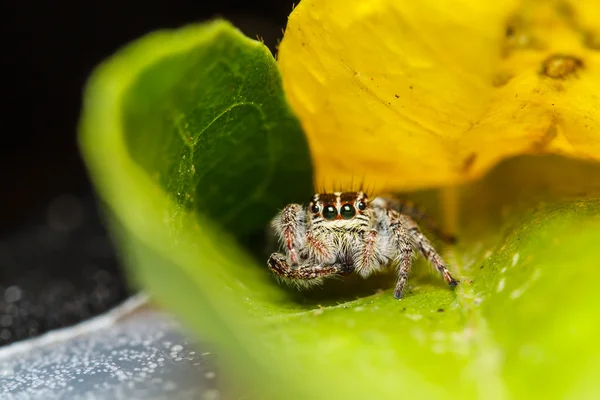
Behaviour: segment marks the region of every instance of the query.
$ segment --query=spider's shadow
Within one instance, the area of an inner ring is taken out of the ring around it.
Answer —
[[[323,306],[330,306],[351,301],[376,294],[382,291],[390,291],[394,284],[394,279],[393,274],[387,272],[371,276],[366,280],[355,274],[344,277],[326,279],[322,286],[317,286],[304,290],[298,290],[287,285],[281,285],[282,289],[286,292],[290,299],[295,302],[304,306],[314,307]]]
[[[397,275],[395,271],[390,269],[364,279],[355,274],[350,275],[339,279],[333,278],[326,280],[322,286],[315,287],[301,291],[286,285],[281,285],[282,290],[284,290],[291,300],[305,307],[314,308],[332,306],[375,295],[383,292],[388,296],[393,296],[393,289],[396,283]],[[411,296],[412,292],[411,287],[415,284],[419,286],[423,284],[445,287],[444,282],[434,276],[434,273],[427,271],[427,266],[420,260],[415,262],[414,268],[410,275],[404,294],[405,297]]]
[[[394,282],[393,274],[387,272],[364,279],[355,274],[338,279],[334,278],[326,280],[323,285],[300,291],[292,287],[282,285],[282,289],[286,292],[290,299],[296,303],[312,308],[332,306],[339,304],[374,295],[382,291],[391,292]]]

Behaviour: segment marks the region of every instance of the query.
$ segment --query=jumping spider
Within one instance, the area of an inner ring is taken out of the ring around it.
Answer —
[[[402,211],[401,203],[392,198],[377,197],[370,201],[364,193],[360,192],[338,192],[314,195],[308,206],[304,208],[298,204],[287,205],[273,220],[271,225],[286,254],[274,253],[269,257],[268,266],[282,280],[300,288],[322,283],[324,278],[334,276],[345,275],[355,272],[364,278],[389,266],[397,267],[398,277],[394,293],[396,299],[401,299],[416,248],[435,268],[450,286],[456,286],[459,282],[454,279],[446,267],[444,262],[410,216]]]

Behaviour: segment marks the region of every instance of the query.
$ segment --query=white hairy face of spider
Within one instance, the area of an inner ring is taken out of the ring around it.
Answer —
[[[365,278],[372,274],[388,267],[398,268],[398,276],[394,296],[399,300],[402,296],[415,249],[425,256],[450,286],[456,286],[457,282],[450,274],[441,258],[410,216],[398,211],[400,203],[392,198],[378,197],[370,201],[364,193],[359,191],[315,194],[306,207],[296,204],[287,205],[273,220],[271,226],[280,242],[283,253],[273,253],[268,260],[268,267],[283,281],[301,288],[319,284],[327,277],[338,275],[345,275],[355,272]]]

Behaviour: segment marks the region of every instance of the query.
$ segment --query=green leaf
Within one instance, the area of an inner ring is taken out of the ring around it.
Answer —
[[[592,398],[600,393],[594,373],[600,366],[600,350],[596,344],[600,323],[594,316],[600,303],[595,276],[600,259],[600,167],[554,157],[528,157],[506,161],[479,183],[452,189],[448,197],[459,201],[460,245],[441,250],[463,283],[453,292],[421,262],[416,263],[406,297],[398,302],[392,297],[393,273],[362,280],[354,277],[303,293],[278,285],[267,271],[264,232],[270,218],[287,202],[302,202],[311,195],[312,171],[308,147],[299,124],[286,103],[275,62],[265,46],[248,39],[223,21],[150,34],[123,49],[95,70],[87,86],[80,129],[81,148],[135,283],[147,289],[157,302],[179,314],[197,333],[215,340],[224,370],[234,375],[233,394],[250,390],[258,398],[334,398],[355,399],[416,397],[421,398],[528,398],[535,397]],[[430,191],[409,195],[435,210],[436,192]]]
[[[135,280],[148,289],[159,302],[184,314],[192,327],[227,344],[230,352],[237,347],[235,365],[247,354],[254,338],[239,327],[253,324],[247,313],[272,313],[282,294],[274,285],[265,268],[238,246],[240,242],[262,256],[264,228],[274,211],[290,202],[302,200],[312,189],[312,168],[306,140],[298,122],[285,102],[275,61],[265,46],[244,36],[226,22],[216,21],[209,24],[189,26],[178,30],[157,32],[129,45],[97,68],[87,85],[80,129],[81,148],[92,176],[111,217],[111,221]]]

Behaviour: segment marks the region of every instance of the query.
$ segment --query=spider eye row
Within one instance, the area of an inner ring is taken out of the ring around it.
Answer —
[[[339,213],[343,219],[349,219],[353,218],[356,214],[356,210],[354,205],[347,203],[342,205]],[[336,207],[332,205],[324,205],[322,212],[323,218],[327,220],[334,220],[338,215],[338,211]],[[316,204],[311,206],[311,211],[316,214],[321,211],[320,207]],[[366,205],[362,200],[357,204],[357,208],[362,211],[366,209]]]

